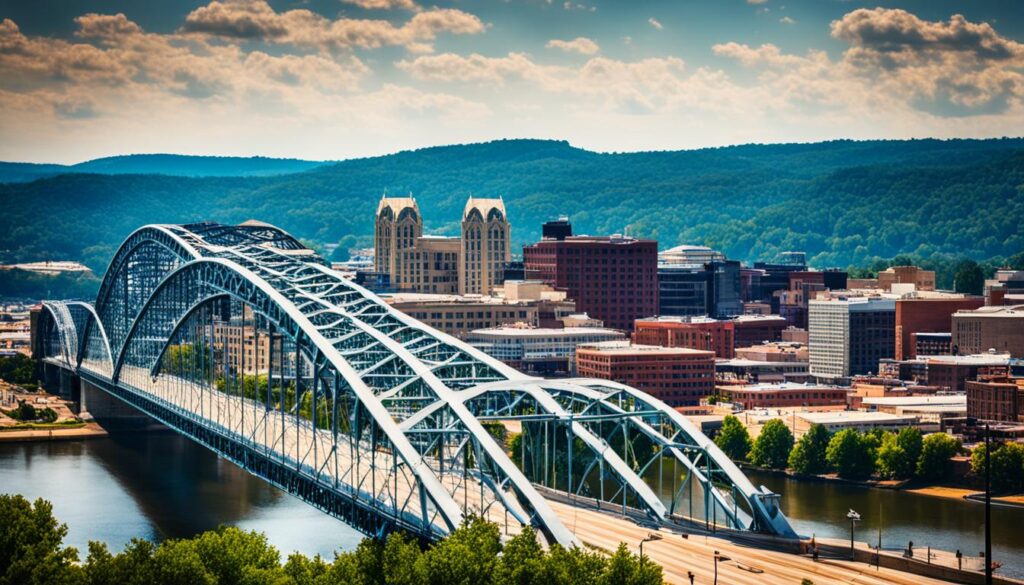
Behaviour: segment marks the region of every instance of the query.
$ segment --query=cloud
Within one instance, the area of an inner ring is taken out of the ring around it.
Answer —
[[[768,0],[746,0],[748,4],[755,5],[765,4]]]
[[[264,0],[215,0],[194,10],[186,16],[184,31],[228,39],[259,40],[302,47],[331,50],[359,48],[377,48],[388,45],[405,47],[417,52],[432,51],[430,44],[441,32],[462,35],[482,33],[486,27],[478,17],[460,10],[435,8],[419,12],[399,27],[386,20],[345,18],[331,20],[304,8],[277,12]]]
[[[796,24],[796,20],[788,16],[785,16],[779,19],[779,23],[790,25]]]
[[[832,36],[848,43],[850,47],[844,54],[843,61],[859,75],[870,78],[890,89],[940,109],[951,107],[961,114],[969,113],[971,109],[988,107],[1007,108],[1010,102],[1024,100],[1024,45],[1001,36],[989,23],[972,23],[960,15],[954,15],[947,21],[926,21],[902,9],[857,9],[830,24]]]
[[[661,22],[652,17],[651,16],[648,20],[648,22],[651,26],[657,30],[663,30],[663,26]]]
[[[341,0],[342,2],[354,5],[367,10],[390,10],[398,8],[413,11],[419,11],[420,7],[412,0]]]
[[[574,52],[586,55],[592,55],[598,53],[600,49],[597,43],[588,38],[582,37],[578,37],[569,41],[554,39],[545,44],[547,48],[553,48],[568,52]]]

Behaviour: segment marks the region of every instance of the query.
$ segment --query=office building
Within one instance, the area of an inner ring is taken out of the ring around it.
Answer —
[[[966,382],[967,413],[968,417],[984,421],[1024,422],[1024,379],[1004,376],[992,376]]]
[[[376,212],[374,258],[376,272],[387,274],[392,287],[400,283],[401,259],[400,252],[404,249],[413,247],[422,234],[422,220],[416,200],[411,197],[385,197],[381,198]]]
[[[780,342],[762,343],[750,346],[735,347],[735,357],[756,361],[779,362],[802,362],[806,364],[809,360],[809,351],[807,345],[802,343]]]
[[[510,237],[510,226],[504,204],[502,199],[487,199],[475,198],[471,196],[465,206],[462,220],[461,257],[459,268],[459,294],[490,294],[493,288],[504,283],[504,270],[506,263],[511,260]]]
[[[879,360],[890,358],[894,356],[895,306],[894,299],[876,297],[833,297],[809,301],[808,329],[810,364],[810,375],[824,379],[842,379],[877,371]]]
[[[760,271],[760,284],[759,288],[750,300],[755,300],[771,303],[773,313],[779,313],[779,296],[774,293],[778,291],[788,290],[790,283],[790,272],[799,272],[808,270],[806,265],[774,264],[762,262],[755,262],[754,269]]]
[[[789,325],[785,319],[778,315],[741,315],[729,320],[733,325],[733,333],[734,347],[747,347],[780,341],[782,337],[782,333]]]
[[[636,320],[633,341],[638,344],[711,351],[719,358],[727,359],[734,357],[734,323],[705,317],[679,317],[662,316]]]
[[[397,290],[402,291],[441,294],[458,294],[459,270],[461,251],[461,238],[432,236],[418,237],[413,246],[399,250]]]
[[[658,255],[659,264],[667,266],[687,266],[700,267],[713,262],[723,262],[727,260],[723,253],[704,246],[682,245],[660,252]]]
[[[976,309],[983,306],[984,299],[980,297],[966,297],[962,295],[947,295],[939,297],[918,297],[897,299],[895,305],[895,360],[910,359],[918,355],[914,335],[924,333],[949,333],[952,329],[952,315],[958,311]],[[932,352],[923,355],[937,355]]]
[[[935,356],[924,358],[927,365],[927,385],[936,387],[944,391],[965,392],[967,381],[976,379],[981,375],[1007,375],[1010,359],[1008,354],[986,354],[973,355],[943,356]]]
[[[783,383],[760,383],[745,385],[719,385],[716,390],[729,402],[740,405],[745,409],[806,407],[845,407],[850,389],[833,386],[785,382]]]
[[[626,339],[622,331],[602,328],[576,327],[560,329],[526,327],[520,324],[471,331],[466,338],[468,342],[488,354],[525,373],[543,376],[567,376],[575,374],[575,357],[577,345]]]
[[[716,380],[721,383],[771,383],[788,382],[805,383],[808,378],[808,363],[804,361],[766,361],[737,357],[729,360],[716,360]]]
[[[579,376],[605,379],[623,383],[648,393],[672,406],[698,406],[701,400],[714,392],[714,356],[712,352],[681,348],[671,348],[632,344],[628,342],[609,342],[578,347],[576,352],[577,362],[577,372]]]
[[[1015,358],[1024,358],[1024,305],[1014,306],[985,306],[972,311],[958,311],[952,315],[953,353],[966,354],[986,353],[991,349],[1001,353],[1008,353]]]
[[[910,334],[910,345],[913,349],[912,352],[913,357],[922,356],[950,355],[952,352],[952,334],[948,332],[915,332]],[[897,336],[897,353],[899,350],[900,338]],[[897,324],[897,335],[899,335],[899,330]]]
[[[887,291],[891,291],[894,284],[913,284],[916,290],[921,291],[931,291],[935,290],[935,272],[921,269],[915,266],[894,266],[878,273],[878,288]]]
[[[569,298],[575,301],[577,309],[603,321],[608,327],[631,331],[635,319],[656,314],[658,310],[657,265],[657,242],[650,240],[642,240],[621,236],[600,237],[584,236],[567,236],[564,240],[546,239],[523,248],[524,262],[527,274],[537,276],[557,289],[566,292]]]
[[[804,270],[789,272],[789,288],[774,293],[778,296],[778,308],[779,314],[795,327],[807,328],[807,318],[808,302],[815,297],[819,291],[846,289],[848,280],[846,272],[837,270],[819,271],[809,271]]]
[[[541,314],[552,314],[550,321],[545,319],[546,324],[560,317],[576,313],[574,302],[565,299],[563,293],[553,293],[539,299],[512,300],[497,296],[420,294],[416,293],[395,293],[382,296],[383,300],[395,308],[430,326],[463,339],[470,331],[520,323],[535,327],[542,326]]]

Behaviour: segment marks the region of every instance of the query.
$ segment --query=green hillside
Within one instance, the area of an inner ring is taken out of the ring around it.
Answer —
[[[279,159],[263,157],[225,157],[158,154],[139,154],[101,158],[70,165],[0,162],[0,182],[25,182],[68,173],[129,174],[159,174],[195,177],[251,176],[269,176],[301,172],[329,163],[292,159]]]
[[[301,238],[320,244],[335,243],[348,234],[365,239],[372,234],[374,209],[382,192],[414,195],[419,202],[429,233],[456,234],[467,196],[504,197],[513,226],[513,238],[518,245],[537,239],[543,220],[569,214],[577,233],[622,233],[658,239],[663,249],[680,243],[707,244],[724,250],[730,257],[750,261],[773,258],[781,250],[805,250],[816,266],[868,265],[874,260],[908,253],[923,258],[939,255],[984,259],[1009,256],[1024,249],[1024,139],[995,140],[843,141],[813,144],[755,145],[687,151],[614,154],[591,153],[557,141],[516,140],[433,148],[325,165],[300,173],[268,177],[191,177],[147,175],[67,174],[28,183],[0,185],[0,261],[25,261],[52,258],[82,260],[101,273],[120,240],[142,223],[208,220],[237,223],[253,217],[279,225]]]

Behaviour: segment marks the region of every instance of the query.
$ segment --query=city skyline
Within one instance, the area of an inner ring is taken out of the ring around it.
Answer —
[[[727,3],[493,1],[418,3],[414,0],[178,1],[143,7],[126,2],[93,0],[48,7],[7,2],[0,13],[0,130],[11,139],[0,141],[1,160],[68,163],[110,155],[149,152],[339,159],[382,154],[410,148],[518,137],[558,138],[595,151],[683,149],[753,142],[803,142],[842,138],[995,137],[1023,126],[1024,19],[1007,3],[905,2],[879,7],[875,3],[738,0]]]

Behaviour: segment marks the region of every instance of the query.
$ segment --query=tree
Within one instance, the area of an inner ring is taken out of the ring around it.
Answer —
[[[984,274],[977,262],[967,259],[959,263],[956,270],[954,278],[954,288],[956,292],[977,295],[982,294],[984,286]]]
[[[785,469],[794,445],[794,439],[790,430],[781,419],[772,419],[764,425],[753,446],[751,454],[752,462],[758,465],[774,469]]]
[[[826,457],[831,467],[835,469],[840,477],[851,479],[863,479],[869,477],[874,470],[874,464],[875,454],[872,448],[875,441],[874,437],[870,435],[864,435],[852,429],[845,429],[835,434],[831,439],[826,451]]]
[[[30,384],[36,382],[35,373],[35,361],[29,357],[21,354],[16,354],[12,356],[0,357],[0,378],[13,384]]]
[[[63,548],[62,542],[67,533],[66,525],[58,523],[52,513],[52,504],[39,498],[33,504],[20,495],[0,495],[0,585],[43,585],[73,583],[84,583],[84,574],[77,565],[78,553],[74,548]]]
[[[961,446],[959,441],[944,433],[933,433],[923,438],[921,455],[917,463],[917,474],[923,479],[931,481],[941,480],[948,477],[952,469],[951,458],[960,451]]]
[[[999,492],[1015,492],[1024,489],[1024,445],[1012,442],[1003,444],[995,444],[991,456],[991,478],[993,490]],[[985,444],[980,444],[971,451],[971,470],[975,475],[984,476],[985,472],[985,460],[986,448]]]
[[[911,467],[908,477],[916,471],[916,462],[919,460],[923,442],[923,436],[921,430],[915,427],[903,427],[897,435],[897,443],[904,451],[910,463]]]
[[[883,477],[893,479],[905,479],[913,475],[917,460],[911,458],[905,449],[901,446],[895,433],[885,433],[877,453],[876,466],[879,474]]]
[[[494,582],[512,585],[539,585],[547,582],[544,552],[537,538],[533,528],[527,526],[504,546],[499,564],[495,573]]]
[[[456,530],[424,554],[421,562],[425,583],[436,585],[472,585],[488,582],[495,568],[498,553],[501,549],[500,532],[497,525],[486,522],[475,516],[471,516]]]
[[[830,440],[830,435],[827,429],[819,424],[812,424],[808,430],[796,444],[789,457],[789,465],[795,472],[803,474],[820,474],[828,471],[829,465],[826,455],[827,448]]]
[[[732,415],[727,415],[724,420],[722,427],[715,439],[715,444],[731,459],[739,461],[745,460],[750,452],[752,447],[752,443],[748,432],[739,419]]]

